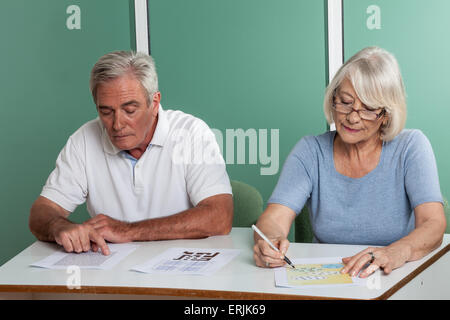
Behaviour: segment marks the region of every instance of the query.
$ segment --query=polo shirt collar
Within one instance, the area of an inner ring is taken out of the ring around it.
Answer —
[[[153,145],[161,146],[162,147],[167,139],[169,132],[169,123],[165,112],[160,103],[158,110],[158,122],[150,144]]]
[[[169,124],[165,112],[160,103],[158,110],[158,120],[157,125],[150,144],[160,146],[162,147],[167,139],[169,131]],[[111,141],[106,130],[103,125],[99,119],[99,123],[102,129],[102,140],[103,150],[107,153],[115,155],[122,151],[122,150],[116,147]]]

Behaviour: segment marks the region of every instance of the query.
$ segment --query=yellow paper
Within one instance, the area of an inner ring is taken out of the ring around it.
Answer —
[[[286,267],[287,279],[288,284],[292,286],[311,285],[324,285],[345,284],[349,284],[353,283],[352,278],[347,274],[341,274],[340,271],[344,266],[341,264],[295,264],[296,270],[290,267]]]

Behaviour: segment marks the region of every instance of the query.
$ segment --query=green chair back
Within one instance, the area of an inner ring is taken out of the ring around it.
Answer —
[[[445,233],[450,234],[450,207],[448,202],[447,199],[444,198],[444,209],[446,220],[446,228]]]
[[[309,212],[306,206],[302,209],[302,210],[300,214],[296,217],[295,222],[295,242],[306,243],[311,243],[313,240],[313,233],[310,221]]]
[[[256,222],[259,217],[263,211],[263,200],[261,195],[257,189],[245,183],[231,179],[231,183],[233,195],[234,208],[233,227],[249,227]]]

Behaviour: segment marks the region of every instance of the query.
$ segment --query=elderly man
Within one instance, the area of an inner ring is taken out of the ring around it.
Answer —
[[[86,123],[71,136],[56,161],[56,167],[50,175],[40,195],[31,208],[29,222],[30,230],[41,241],[55,241],[68,252],[80,252],[101,249],[103,254],[110,254],[107,242],[119,243],[123,242],[205,237],[230,233],[233,211],[230,182],[225,169],[225,165],[213,133],[203,121],[180,111],[163,110],[160,104],[161,94],[158,90],[158,81],[153,59],[147,54],[121,51],[107,54],[99,59],[91,71],[90,87],[99,117]],[[69,214],[85,201],[91,218],[82,224],[75,224],[68,220]]]

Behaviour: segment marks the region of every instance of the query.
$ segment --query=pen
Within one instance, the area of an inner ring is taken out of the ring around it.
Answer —
[[[264,240],[269,244],[271,248],[278,252],[280,252],[278,248],[274,246],[270,240],[253,224],[252,227],[253,230],[259,234],[262,238]],[[295,267],[289,259],[284,255],[284,261],[286,261],[291,267],[295,269]]]

